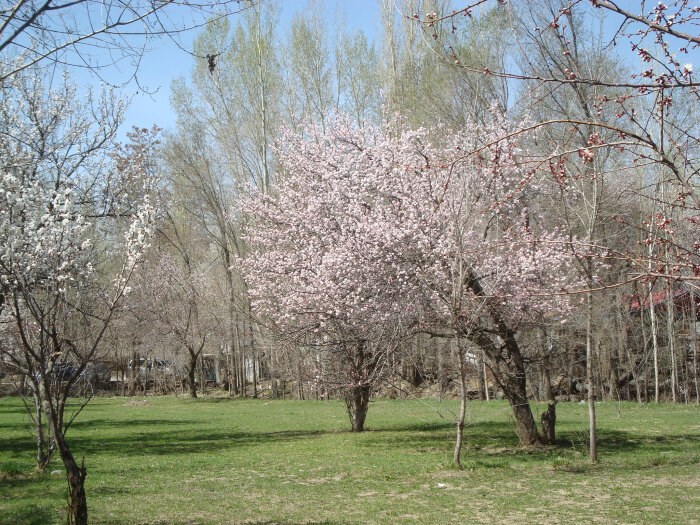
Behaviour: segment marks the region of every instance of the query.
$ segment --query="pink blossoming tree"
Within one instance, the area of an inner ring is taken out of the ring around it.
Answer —
[[[567,306],[565,289],[573,284],[566,269],[571,260],[569,241],[557,231],[542,231],[540,218],[526,205],[538,190],[536,170],[527,165],[527,134],[507,141],[509,123],[498,117],[487,127],[472,126],[457,135],[441,137],[438,130],[411,130],[399,123],[357,128],[345,116],[338,116],[322,130],[308,124],[300,132],[283,134],[278,147],[282,167],[275,196],[253,194],[244,205],[253,217],[248,231],[252,250],[244,265],[255,310],[283,334],[313,334],[320,339],[334,340],[341,333],[343,341],[353,341],[355,352],[381,340],[385,349],[401,335],[419,331],[457,339],[462,370],[468,343],[485,350],[495,379],[511,403],[522,443],[531,444],[541,441],[526,396],[524,363],[516,332],[545,315],[558,314]],[[461,437],[464,404],[457,431]],[[462,372],[463,399],[467,395]]]

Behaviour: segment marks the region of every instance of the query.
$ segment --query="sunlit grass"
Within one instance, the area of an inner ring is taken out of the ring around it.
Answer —
[[[342,402],[197,399],[149,397],[150,406],[125,406],[128,398],[94,399],[71,429],[69,439],[75,456],[86,460],[88,504],[92,523],[342,523],[559,522],[688,523],[700,516],[700,410],[693,406],[642,406],[630,403],[617,404],[598,404],[600,463],[590,466],[586,460],[586,406],[574,404],[558,404],[558,446],[526,450],[518,445],[506,402],[470,402],[465,433],[464,470],[458,471],[451,466],[456,401],[376,401],[371,405],[365,434],[352,434]],[[18,399],[0,399],[0,523],[59,523],[65,519],[66,482],[56,459],[46,475],[33,473],[33,450],[23,406]]]

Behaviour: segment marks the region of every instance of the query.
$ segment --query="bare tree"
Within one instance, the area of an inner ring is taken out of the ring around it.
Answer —
[[[0,52],[2,56],[14,59],[12,66],[0,73],[0,81],[32,66],[50,62],[72,68],[86,68],[99,75],[112,66],[126,67],[131,70],[131,78],[137,74],[142,57],[153,39],[167,37],[183,48],[177,35],[202,26],[212,19],[222,18],[256,4],[256,0],[237,1],[223,0],[212,2],[189,0],[178,2],[151,0],[138,0],[95,2],[88,0],[63,1],[59,0],[15,0],[3,4],[0,14]]]

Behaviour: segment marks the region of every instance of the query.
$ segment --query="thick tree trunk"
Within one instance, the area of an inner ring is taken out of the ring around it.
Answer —
[[[354,386],[347,395],[345,399],[351,424],[352,432],[362,432],[364,429],[364,425],[368,409],[370,397],[370,386],[368,385]]]
[[[84,483],[87,473],[84,463],[79,467],[64,441],[62,446],[57,439],[57,446],[65,467],[71,495],[69,511],[73,518],[73,525],[87,525],[88,521],[88,511]]]
[[[509,397],[509,401],[513,409],[517,427],[517,431],[520,442],[524,445],[536,445],[541,443],[533,415],[529,404],[527,401],[523,391],[521,395],[513,398]]]
[[[364,430],[364,423],[368,409],[371,390],[370,384],[366,382],[366,378],[370,377],[376,366],[376,360],[366,353],[366,342],[360,341],[356,346],[350,362],[354,384],[346,394],[345,399],[351,423],[352,432],[360,432]]]
[[[533,445],[541,443],[534,418],[527,397],[525,368],[523,358],[512,331],[502,326],[504,336],[500,337],[504,344],[498,346],[487,336],[480,332],[468,334],[469,339],[475,344],[483,349],[485,354],[491,362],[491,369],[495,380],[502,389],[512,408],[517,427],[516,431],[522,445]],[[505,355],[501,350],[505,350]]]
[[[556,401],[549,401],[547,410],[542,413],[541,417],[542,437],[542,441],[544,444],[553,445],[555,441],[556,407]]]
[[[527,397],[525,364],[519,346],[515,338],[515,333],[507,324],[497,306],[491,305],[488,309],[488,313],[494,325],[498,335],[497,339],[483,331],[470,329],[469,324],[463,333],[470,341],[482,349],[491,362],[491,369],[495,381],[498,382],[512,407],[517,425],[517,433],[521,443],[525,445],[533,445],[541,443],[534,418]],[[468,277],[468,287],[478,296],[486,296],[477,277],[471,273]]]

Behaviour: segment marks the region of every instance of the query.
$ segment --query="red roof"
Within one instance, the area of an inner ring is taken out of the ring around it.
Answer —
[[[677,309],[682,310],[689,310],[690,308],[689,296],[690,292],[689,290],[674,291],[674,302]],[[640,312],[640,299],[638,295],[625,296],[625,298],[630,301],[629,306],[630,312],[634,314]],[[666,303],[668,294],[667,290],[653,294],[653,303],[654,307]],[[648,294],[643,297],[641,310],[646,310],[650,308],[650,299]],[[695,303],[700,313],[700,294],[694,292]]]

